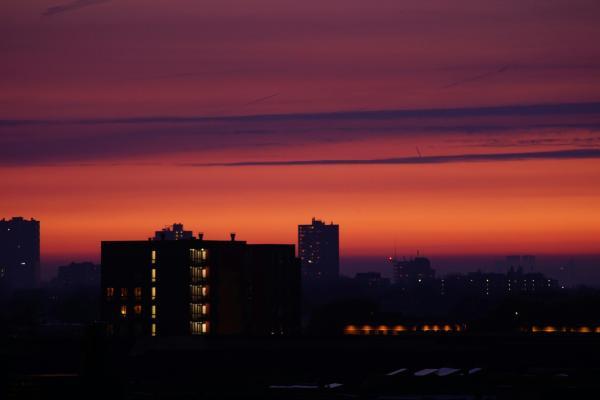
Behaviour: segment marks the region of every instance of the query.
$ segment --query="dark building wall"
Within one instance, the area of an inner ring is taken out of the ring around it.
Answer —
[[[252,275],[250,290],[251,317],[249,321],[249,329],[252,333],[260,335],[275,334],[295,334],[300,332],[299,324],[301,312],[301,273],[300,260],[294,256],[294,246],[280,245],[251,245],[249,249],[250,264],[254,266],[251,271]]]
[[[298,236],[299,256],[302,266],[302,272],[305,277],[311,279],[334,279],[339,277],[339,225],[327,224],[313,218],[311,225],[298,225]]]
[[[74,263],[58,267],[58,272],[56,277],[52,280],[50,285],[53,289],[62,290],[73,290],[84,289],[86,288],[99,290],[100,286],[100,266],[90,262]]]
[[[34,288],[39,285],[40,271],[40,222],[32,219],[26,220],[20,217],[16,217],[10,220],[0,219],[0,291],[7,293],[13,290]]]

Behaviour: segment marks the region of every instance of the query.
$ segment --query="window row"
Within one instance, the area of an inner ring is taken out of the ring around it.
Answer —
[[[191,265],[194,266],[199,266],[204,263],[207,259],[207,253],[206,249],[190,249],[190,254],[189,256]]]
[[[190,293],[191,301],[195,303],[205,299],[208,297],[208,293],[209,293],[207,285],[190,285]]]
[[[116,291],[114,287],[107,287],[105,291],[106,292],[106,296],[108,300],[112,300],[115,296]],[[135,287],[133,291],[134,296],[136,300],[141,300],[143,292],[141,287]],[[128,288],[120,288],[119,293],[120,298],[124,300],[128,299],[128,295],[129,293]]]
[[[209,332],[209,323],[205,321],[206,322],[201,322],[191,321],[190,324],[190,331],[192,335],[197,335],[208,334]]]
[[[126,305],[122,305],[120,306],[120,310],[119,312],[122,317],[126,318],[128,313],[129,307]],[[137,304],[132,307],[133,313],[138,315],[142,314],[142,305],[138,304]],[[157,306],[152,304],[151,309],[151,315],[152,319],[156,319],[157,315]]]
[[[190,306],[190,311],[191,319],[194,320],[198,320],[204,318],[208,315],[209,311],[209,305],[207,304],[199,304],[191,303]]]

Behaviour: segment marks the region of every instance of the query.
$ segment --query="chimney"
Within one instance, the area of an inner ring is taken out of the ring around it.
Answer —
[[[199,232],[198,234],[198,238],[199,240],[203,240],[204,233],[203,232]]]
[[[235,241],[236,234],[235,232],[231,232],[230,235],[232,243],[234,241]]]

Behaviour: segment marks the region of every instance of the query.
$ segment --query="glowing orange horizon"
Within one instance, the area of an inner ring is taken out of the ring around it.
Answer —
[[[42,220],[42,253],[49,255],[98,255],[100,240],[144,240],[162,226],[175,222],[183,222],[187,229],[204,232],[207,239],[226,239],[230,231],[237,231],[239,239],[257,243],[296,243],[297,224],[306,223],[313,216],[340,224],[342,255],[388,254],[395,247],[407,253],[419,249],[438,254],[498,254],[514,252],[561,253],[597,253],[600,233],[600,185],[591,185],[600,170],[600,161],[537,161],[498,163],[460,163],[448,165],[337,166],[222,168],[153,167],[149,166],[30,167],[0,170],[6,190],[0,201],[0,207],[6,216],[21,215]]]

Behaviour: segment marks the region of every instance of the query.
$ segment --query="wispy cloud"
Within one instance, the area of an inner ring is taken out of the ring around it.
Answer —
[[[275,93],[270,95],[255,99],[244,104],[242,105],[245,106],[251,105],[263,102],[280,95],[279,93]]]
[[[86,7],[98,4],[109,2],[111,0],[77,0],[64,4],[50,7],[45,10],[42,14],[42,16],[50,16],[66,12],[73,11]]]
[[[320,165],[324,166],[339,165],[378,165],[401,164],[432,164],[478,162],[490,162],[536,160],[593,159],[600,158],[600,149],[568,149],[570,150],[530,152],[506,153],[490,153],[468,154],[449,155],[414,157],[407,157],[372,159],[334,159],[267,161],[246,161],[226,163],[183,163],[177,165],[195,167],[234,167],[257,166],[297,166]]]
[[[493,71],[470,77],[460,80],[453,82],[443,87],[443,89],[446,89],[462,85],[468,83],[485,79],[503,73],[509,69],[509,65],[504,65],[498,69]]]

